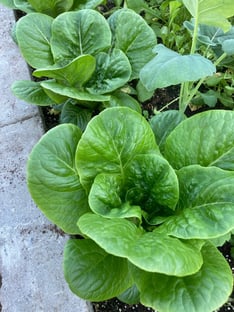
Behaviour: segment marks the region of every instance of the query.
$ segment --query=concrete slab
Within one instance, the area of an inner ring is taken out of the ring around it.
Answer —
[[[27,104],[15,98],[11,91],[11,86],[14,81],[23,79],[28,80],[30,79],[29,71],[27,66],[25,62],[21,56],[19,51],[17,47],[11,38],[11,31],[14,24],[14,15],[12,11],[5,8],[0,5],[0,87],[1,85],[0,94],[0,105],[1,109],[0,122],[0,127],[6,125],[10,123],[16,122],[34,115],[38,113],[37,107]]]
[[[0,258],[0,312],[37,312],[42,311],[57,312],[91,312],[92,308],[87,302],[74,295],[68,288],[63,276],[62,268],[63,248],[68,238],[59,231],[46,219],[33,203],[27,190],[26,181],[26,164],[28,155],[33,146],[43,134],[43,127],[38,109],[14,98],[10,90],[11,83],[17,79],[30,79],[27,67],[22,59],[16,46],[9,35],[14,21],[14,16],[12,11],[0,6],[0,96],[1,100],[0,129]]]

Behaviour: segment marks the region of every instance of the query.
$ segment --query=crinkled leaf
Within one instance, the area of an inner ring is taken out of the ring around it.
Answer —
[[[73,12],[67,12],[60,15],[54,20],[52,27],[51,47],[56,63],[70,62],[78,56],[84,54],[89,54],[93,55],[101,50],[108,48],[111,44],[111,32],[108,24],[105,18],[95,10],[85,9]]]
[[[28,1],[31,5],[35,11],[49,15],[53,17],[55,17],[60,14],[67,11],[71,8],[73,4],[73,0],[48,0],[44,1],[32,0],[28,0]]]
[[[45,134],[41,139],[34,147],[29,157],[27,171],[27,182],[29,190],[34,201],[46,216],[50,220],[57,225],[62,228],[65,232],[73,234],[80,233],[76,223],[81,215],[89,211],[86,194],[80,183],[78,175],[74,166],[74,157],[77,144],[81,136],[81,132],[79,128],[70,124],[55,127]]]
[[[132,280],[128,268],[128,263],[126,259],[113,256],[107,253],[92,241],[87,239],[78,240],[76,239],[70,239],[65,246],[64,257],[64,270],[65,278],[70,288],[75,294],[84,299],[92,301],[102,301],[116,296],[127,289],[132,285]]]
[[[192,16],[196,19],[198,24],[204,24],[219,27],[224,31],[228,31],[231,27],[231,23],[227,20],[234,15],[234,4],[233,0],[192,0],[194,1],[188,0],[183,0],[184,4],[189,11]]]
[[[61,81],[62,84],[66,84],[70,86],[75,86],[80,87],[90,79],[95,69],[96,61],[94,57],[90,55],[83,55],[78,57],[66,65],[61,67],[56,64],[46,68],[40,68],[33,72],[34,77],[46,77],[53,78],[57,80]]]
[[[228,170],[234,170],[234,111],[216,110],[210,110],[212,111],[203,112],[185,120],[176,127],[168,137],[166,141],[164,154],[166,158],[173,167],[177,169],[193,164],[199,164],[203,166],[216,166]]]
[[[151,28],[140,15],[129,9],[121,9],[112,14],[108,20],[112,31],[113,38],[113,42],[115,47],[121,49],[127,56],[129,60],[132,67],[132,72],[131,79],[139,78],[140,69],[153,57],[152,49],[156,43],[156,37],[154,32]]]
[[[141,205],[142,209],[148,213],[155,212],[153,213],[158,213],[165,208],[175,209],[179,196],[179,189],[177,177],[174,171],[167,161],[161,156],[154,154],[148,155],[136,155],[126,166],[123,170],[126,184],[127,193],[124,197],[131,203],[137,205]]]
[[[71,103],[71,101],[67,101],[64,105],[61,112],[60,117],[60,122],[63,123],[71,123],[77,126],[83,131],[84,131],[89,121],[91,120],[92,114],[91,110],[86,109],[82,107],[82,108],[76,104]]]
[[[40,82],[36,82],[28,80],[21,80],[19,81],[15,81],[12,86],[12,91],[16,97],[29,103],[42,106],[47,106],[52,105],[57,103],[54,101],[47,95],[42,87]]]
[[[157,114],[153,117],[150,120],[150,124],[155,136],[156,140],[157,143],[161,151],[163,151],[166,138],[177,125],[183,121],[186,117],[184,114],[177,110],[170,110]]]
[[[233,282],[232,273],[228,264],[222,255],[217,250],[212,244],[206,244],[202,249],[203,260],[204,262],[199,272],[189,276],[181,277],[175,277],[154,273],[156,274],[149,273],[135,269],[133,272],[133,277],[141,294],[141,303],[154,309],[160,312],[168,311],[173,312],[196,312],[200,311],[205,312],[211,312],[223,305],[227,300],[232,290]],[[191,259],[193,255],[191,254]]]
[[[152,91],[158,88],[163,88],[168,86],[180,84],[180,83],[190,81],[194,81],[198,80],[207,76],[213,75],[216,71],[216,69],[212,62],[204,57],[198,54],[182,55],[174,51],[167,48],[163,44],[158,44],[153,51],[158,54],[150,61],[144,66],[140,72],[140,79],[141,81],[148,91]]]
[[[174,216],[169,217],[162,226],[166,231],[170,235],[185,239],[207,239],[216,238],[224,235],[234,229],[234,172],[223,170],[219,168],[213,167],[206,168],[195,165],[182,168],[177,172],[180,185],[180,200],[178,204],[179,212]]]
[[[128,218],[133,217],[137,218],[141,221],[141,210],[139,206],[134,206],[127,202],[123,201],[121,197],[124,193],[124,189],[123,176],[116,174],[100,174],[96,176],[96,177],[90,191],[89,196],[89,204],[92,211],[100,215],[110,218]]]
[[[115,107],[113,108],[108,108],[92,119],[85,131],[78,145],[76,156],[76,164],[82,184],[85,188],[89,189],[96,175],[101,172],[106,173],[121,173],[125,165],[137,154],[158,153],[158,148],[155,141],[154,135],[147,121],[138,113],[126,107]]]
[[[98,94],[102,94],[111,92],[119,88],[125,84],[129,79],[131,75],[131,66],[126,55],[122,51],[118,49],[114,49],[111,53],[101,52],[96,56],[96,68],[91,80],[88,82],[87,87],[90,93]]]
[[[45,81],[41,82],[42,87],[46,90],[50,91],[56,94],[66,97],[78,100],[79,101],[85,101],[87,102],[82,104],[87,107],[92,107],[96,105],[95,101],[96,102],[108,101],[109,100],[109,96],[107,95],[91,94],[85,90],[81,90],[77,88],[63,85],[51,80],[52,81]]]
[[[146,271],[164,273],[170,275],[175,275],[180,276],[192,274],[200,269],[202,262],[199,243],[197,246],[193,243],[187,242],[183,242],[176,238],[170,237],[157,231],[145,233],[133,223],[125,219],[107,219],[94,214],[86,214],[81,217],[78,222],[78,225],[82,232],[97,243],[101,247],[109,253],[118,256],[126,258],[135,265]],[[194,256],[191,258],[191,253]]]
[[[31,13],[23,17],[17,22],[16,29],[16,36],[19,47],[21,52],[27,63],[33,67],[33,68],[44,67],[52,65],[54,62],[50,44],[51,32],[51,26],[53,21],[52,17],[39,13]]]

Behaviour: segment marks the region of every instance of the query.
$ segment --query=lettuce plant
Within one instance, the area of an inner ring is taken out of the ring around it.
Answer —
[[[87,9],[92,9],[96,7],[104,1],[102,0],[40,0],[42,1],[34,0],[0,0],[0,3],[13,9],[17,9],[22,11],[26,13],[38,12],[46,14],[50,16],[55,17],[64,12],[77,10],[84,9],[89,8]]]
[[[12,90],[16,96],[30,103],[43,106],[66,104],[74,114],[80,111],[76,106],[92,111],[110,106],[122,105],[123,101],[127,105],[140,111],[139,103],[123,90],[128,82],[139,77],[140,70],[153,55],[152,48],[156,42],[155,34],[140,15],[129,9],[118,10],[106,20],[99,12],[89,9],[84,9],[74,12],[66,12],[55,18],[39,13],[31,13],[20,19],[16,26],[16,36],[19,47],[23,56],[29,65],[34,68],[33,75],[38,78],[43,79],[42,81],[16,81],[13,85]]]
[[[224,242],[234,228],[234,111],[209,111],[187,118],[174,112],[163,113],[154,117],[158,120],[151,121],[152,126],[138,113],[126,107],[113,107],[105,110],[91,120],[83,134],[77,126],[70,124],[59,125],[45,134],[33,149],[29,157],[27,173],[27,182],[32,197],[38,206],[49,219],[69,234],[78,234],[80,238],[74,237],[68,240],[64,253],[64,271],[65,277],[72,291],[79,296],[90,301],[102,301],[116,296],[128,303],[139,302],[160,312],[181,312],[194,311],[211,312],[226,302],[231,292],[233,284],[232,273],[227,262],[216,247],[217,242]],[[162,121],[174,119],[174,124]]]
[[[175,15],[179,13],[178,8],[185,7],[191,15],[191,21],[184,21],[184,27],[188,29],[192,36],[191,41],[191,47],[189,52],[183,55],[178,51],[173,50],[161,44],[157,45],[154,49],[156,56],[142,68],[140,75],[141,82],[148,91],[152,91],[158,88],[162,88],[172,85],[181,84],[181,88],[179,100],[179,107],[183,113],[195,96],[199,95],[204,100],[209,103],[209,93],[203,96],[199,93],[199,89],[206,80],[207,76],[214,76],[217,67],[230,66],[231,61],[233,66],[234,47],[233,27],[229,19],[234,15],[234,2],[231,0],[222,1],[218,0],[205,1],[201,0],[190,1],[184,0],[182,1],[169,1],[174,4],[174,11]],[[232,89],[233,85],[231,83],[226,90],[226,96],[233,101],[232,97],[233,93]],[[219,98],[216,93],[216,101]],[[223,96],[223,102],[227,102]],[[230,107],[230,103],[226,104]]]

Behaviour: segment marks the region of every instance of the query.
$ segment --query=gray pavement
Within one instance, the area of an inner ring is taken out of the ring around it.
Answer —
[[[15,98],[10,91],[11,84],[18,79],[30,79],[28,69],[10,35],[11,29],[14,23],[14,16],[12,11],[0,5],[0,128],[0,312],[37,312],[41,311],[52,312],[88,312],[92,311],[90,304],[72,294],[64,280],[62,269],[62,259],[63,247],[68,238],[58,233],[53,225],[49,223],[35,206],[28,193],[25,178],[26,164],[28,155],[33,146],[43,134],[43,127],[38,109]]]

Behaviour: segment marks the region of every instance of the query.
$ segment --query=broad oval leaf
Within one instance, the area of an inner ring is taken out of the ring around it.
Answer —
[[[128,263],[126,259],[113,256],[107,253],[92,241],[87,239],[83,239],[79,240],[75,239],[71,239],[65,244],[64,257],[64,261],[63,265],[65,278],[70,288],[75,294],[84,299],[91,301],[101,301],[113,298],[132,286],[132,279],[128,269]]]
[[[183,0],[184,4],[191,14],[197,21],[198,24],[203,24],[215,26],[220,27],[223,31],[227,31],[230,29],[231,25],[227,18],[234,16],[234,4],[233,0],[209,0],[203,1],[205,0]]]
[[[17,42],[19,46],[21,52],[28,64],[34,68],[45,67],[54,64],[54,60],[52,55],[50,43],[51,35],[51,26],[53,21],[52,17],[39,13],[31,13],[23,17],[17,22],[16,27],[16,34]]]
[[[94,73],[92,77],[86,86],[87,90],[91,93],[98,94],[102,94],[109,93],[123,86],[129,79],[131,75],[131,66],[126,55],[122,51],[118,49],[114,49],[111,53],[101,52],[96,56],[96,68]]]
[[[96,61],[94,57],[90,55],[83,55],[79,56],[65,66],[61,67],[56,64],[46,68],[41,68],[34,71],[33,74],[36,77],[46,77],[53,78],[59,81],[63,84],[67,84],[70,86],[75,86],[80,87],[90,79],[95,69]]]
[[[141,106],[137,100],[128,94],[120,90],[117,90],[111,94],[109,103],[109,107],[116,107],[121,106],[128,107],[138,112],[138,113],[142,113],[142,111]]]
[[[204,262],[200,270],[196,273],[192,275],[183,277],[174,277],[156,273],[154,274],[143,271],[137,269],[133,270],[133,277],[140,292],[141,293],[140,298],[141,303],[160,312],[168,311],[173,312],[196,312],[200,311],[205,312],[212,312],[224,304],[227,300],[232,291],[233,281],[231,269],[225,259],[212,244],[207,243],[202,249],[202,253]]]
[[[110,47],[111,43],[111,32],[108,24],[105,18],[95,10],[85,9],[74,12],[67,12],[60,15],[55,19],[52,25],[52,30],[51,47],[56,63],[64,64],[64,62],[68,62],[83,54],[89,54],[93,55],[98,52]]]
[[[78,146],[76,156],[76,164],[82,185],[89,190],[94,179],[98,173],[119,173],[123,172],[123,168],[136,154],[159,153],[152,130],[146,120],[138,113],[126,107],[115,107],[113,108],[107,108],[97,116],[93,118],[86,129]]]
[[[92,214],[85,214],[78,220],[78,225],[82,232],[94,241],[107,252],[116,256],[127,258],[132,263],[142,269],[151,272],[155,272],[164,273],[170,275],[182,276],[192,274],[198,271],[202,264],[202,257],[200,251],[200,243],[196,246],[194,243],[184,242],[176,238],[170,237],[165,234],[156,231],[145,233],[133,223],[125,219],[108,219]],[[191,253],[194,256],[191,258]]]
[[[174,168],[179,169],[185,166],[195,164],[199,164],[203,166],[216,166],[228,170],[234,170],[234,111],[216,110],[210,110],[212,111],[203,112],[185,120],[176,127],[167,138],[165,145],[164,155],[169,162]]]
[[[212,62],[204,57],[198,54],[185,55],[181,55],[178,53],[165,47],[164,45],[158,44],[153,51],[158,54],[142,68],[140,72],[140,79],[142,83],[148,91],[152,91],[158,88],[163,88],[168,86],[175,85],[185,82],[198,80],[207,76],[213,75],[216,71],[216,69]]]
[[[95,101],[96,102],[108,101],[110,97],[107,95],[92,94],[87,91],[70,86],[63,85],[53,80],[49,80],[47,81],[43,81],[42,80],[41,85],[47,92],[47,90],[64,97],[71,98],[79,101],[83,101],[83,106],[90,108],[95,107],[96,105]]]
[[[189,241],[184,241],[167,235],[156,230],[152,232],[145,233],[134,242],[129,248],[127,257],[131,263],[145,271],[162,273],[173,276],[184,276],[194,274],[201,268],[203,261],[199,243],[197,246]]]
[[[99,216],[95,214],[87,213],[80,218],[78,222],[78,226],[81,230],[81,232],[90,238],[98,244],[102,248],[108,253],[120,257],[126,258],[128,255],[129,249],[139,237],[143,234],[143,229],[139,228],[133,223],[126,219],[115,218],[109,219]]]
[[[206,168],[195,165],[180,169],[177,173],[180,185],[180,200],[178,204],[178,211],[176,215],[169,217],[161,227],[165,229],[168,234],[185,239],[210,239],[222,236],[230,232],[234,227],[234,172],[223,170],[219,168],[213,167]]]
[[[41,106],[48,106],[56,104],[56,102],[54,101],[47,95],[42,87],[40,82],[38,82],[27,80],[23,80],[19,81],[15,81],[12,86],[12,91],[14,95],[20,99],[25,101],[29,103]]]
[[[132,72],[131,79],[138,78],[140,70],[153,56],[152,49],[156,43],[156,37],[154,32],[151,28],[140,15],[129,9],[121,9],[113,13],[108,20],[112,31],[113,39],[113,43],[115,47],[121,49],[127,56],[129,60],[132,67]]]
[[[81,132],[79,128],[71,124],[65,124],[56,127],[47,132],[34,147],[29,157],[27,169],[27,182],[29,190],[33,199],[37,205],[46,216],[50,220],[61,228],[66,232],[72,234],[80,233],[76,223],[81,215],[90,210],[88,206],[86,194],[80,183],[78,175],[74,166],[74,157],[77,144],[81,136]]]

